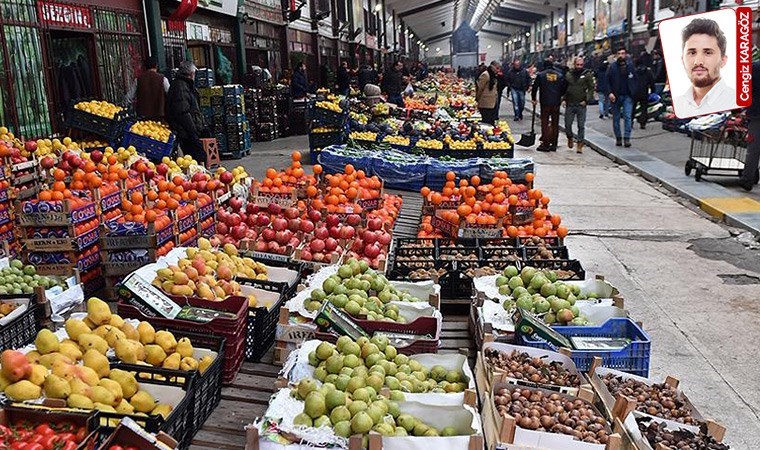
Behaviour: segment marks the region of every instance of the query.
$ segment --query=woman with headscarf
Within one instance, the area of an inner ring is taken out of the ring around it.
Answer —
[[[480,113],[482,118],[482,122],[494,125],[498,117],[498,112],[496,108],[498,92],[497,84],[499,65],[498,61],[492,61],[490,65],[480,75],[477,80],[476,87],[476,99]]]

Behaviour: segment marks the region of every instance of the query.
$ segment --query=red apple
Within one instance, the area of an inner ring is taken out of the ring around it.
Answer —
[[[267,245],[267,250],[270,252],[275,253],[279,253],[280,246],[279,245],[276,241],[269,241]]]
[[[352,239],[353,238],[355,234],[355,230],[353,227],[349,226],[345,226],[340,228],[340,238],[346,240]]]
[[[270,203],[267,208],[270,214],[276,215],[280,214],[282,210],[281,206],[275,203]]]
[[[366,245],[363,251],[364,255],[371,259],[375,259],[380,253],[380,248],[378,245],[374,244],[368,244],[370,245]]]
[[[242,221],[242,219],[240,215],[236,213],[234,213],[229,216],[230,225],[234,227],[234,226],[238,226]]]
[[[320,211],[313,209],[308,210],[308,215],[309,219],[316,223],[317,222],[318,222],[322,219],[322,215]]]
[[[300,216],[298,208],[294,208],[290,207],[292,208],[286,208],[284,212],[284,216],[288,219],[294,219]]]
[[[32,140],[28,140],[24,142],[24,146],[25,150],[31,153],[35,151],[37,149],[37,145],[36,141]]]
[[[103,159],[104,155],[102,151],[98,150],[93,150],[90,154],[90,158],[95,164],[100,163]]]
[[[340,221],[340,217],[334,214],[331,214],[326,217],[326,225],[329,227],[336,227],[339,225]]]
[[[367,227],[368,225],[369,230],[376,231],[381,229],[383,225],[383,220],[379,218],[373,218],[369,220],[368,221]]]
[[[259,206],[252,202],[250,202],[246,204],[246,212],[249,214],[254,214],[259,212]]]
[[[384,246],[388,245],[391,241],[391,235],[385,232],[381,232],[378,237],[377,242]]]
[[[326,256],[322,253],[314,253],[312,256],[313,260],[317,262],[321,262],[325,260]]]
[[[319,226],[321,227],[316,228],[314,232],[314,236],[319,239],[326,239],[328,238],[330,234],[327,228],[323,226]]]
[[[163,176],[165,176],[168,172],[169,169],[167,164],[161,163],[157,165],[156,168],[157,173]]]
[[[40,165],[45,169],[50,169],[54,167],[55,165],[55,161],[52,157],[48,156],[46,156],[40,161]]]
[[[246,236],[247,232],[247,226],[243,224],[239,224],[241,225],[236,226],[231,229],[231,235],[234,239],[238,240],[242,239]]]
[[[300,230],[301,226],[301,220],[297,218],[295,218],[288,221],[288,229],[291,231],[295,232]]]
[[[226,184],[230,184],[233,180],[233,176],[231,172],[229,171],[225,171],[219,175],[219,179],[222,183]]]
[[[217,228],[217,233],[221,235],[226,235],[229,231],[228,225],[226,223],[222,222],[218,222],[217,225],[216,230]]]
[[[362,239],[366,244],[370,244],[376,242],[377,238],[376,234],[374,232],[367,230],[365,230],[362,235]]]
[[[197,172],[192,176],[191,180],[194,182],[199,182],[207,179],[207,175],[202,172]]]
[[[268,248],[268,244],[265,240],[260,240],[256,242],[255,246],[255,250],[261,252],[266,252]]]
[[[329,228],[329,233],[330,237],[335,238],[340,238],[340,228],[336,226],[334,226]]]
[[[302,249],[301,252],[301,259],[305,261],[311,261],[313,258],[312,253],[310,250],[306,249]]]
[[[270,219],[268,215],[264,213],[259,213],[256,217],[256,225],[261,227],[268,226],[270,223]]]
[[[229,201],[229,204],[233,211],[239,211],[242,209],[243,203],[242,199],[236,197],[232,197]]]

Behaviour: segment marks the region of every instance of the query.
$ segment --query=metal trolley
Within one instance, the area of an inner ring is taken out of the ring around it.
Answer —
[[[745,165],[747,141],[747,130],[734,121],[714,130],[699,131],[695,130],[691,132],[691,142],[689,159],[685,165],[685,175],[690,177],[692,170],[695,170],[695,180],[699,182],[704,175],[725,176],[734,176],[741,177]]]

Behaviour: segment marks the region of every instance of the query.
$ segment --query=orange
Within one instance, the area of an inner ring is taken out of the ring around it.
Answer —
[[[122,180],[126,180],[128,177],[128,171],[124,169],[119,169],[118,174],[118,178]]]
[[[347,164],[345,167],[345,173],[350,175],[351,174],[355,172],[355,169],[353,165],[351,164]]]
[[[56,191],[52,192],[52,200],[56,201],[60,201],[64,200],[64,196],[62,191]]]
[[[294,151],[293,153],[292,151],[291,157],[292,161],[300,161],[302,156],[300,152]]]
[[[552,214],[550,220],[551,224],[556,227],[560,225],[561,221],[561,216],[558,214]]]
[[[39,192],[39,199],[42,201],[51,201],[52,199],[52,192],[47,190],[46,190]]]
[[[449,181],[454,181],[456,178],[456,174],[452,171],[450,171],[446,173],[446,180]]]
[[[52,186],[54,191],[61,192],[63,192],[66,188],[66,184],[62,181],[55,181]]]
[[[476,175],[471,178],[471,184],[476,187],[480,185],[481,181],[480,177]]]
[[[322,165],[316,164],[312,166],[313,172],[313,173],[317,175],[321,174],[323,171]]]
[[[277,171],[273,168],[268,168],[266,171],[266,177],[273,180],[274,179],[277,177]]]
[[[143,202],[143,197],[142,193],[138,191],[133,191],[130,197],[132,203],[137,204],[142,204]]]
[[[184,179],[182,176],[176,175],[172,178],[172,181],[175,186],[179,186],[183,184],[185,180]]]
[[[534,174],[531,172],[530,172],[525,175],[525,179],[528,183],[532,183],[534,179]]]
[[[420,193],[423,197],[427,198],[431,191],[429,187],[425,186],[421,188]]]
[[[157,215],[155,211],[151,210],[145,212],[145,218],[146,222],[151,223],[155,222],[156,218],[157,220]]]

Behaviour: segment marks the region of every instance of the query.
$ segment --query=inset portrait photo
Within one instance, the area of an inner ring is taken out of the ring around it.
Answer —
[[[736,109],[737,105],[736,79],[737,55],[736,47],[737,37],[737,15],[734,9],[725,9],[716,11],[665,20],[659,26],[659,31],[675,115],[682,119]]]

